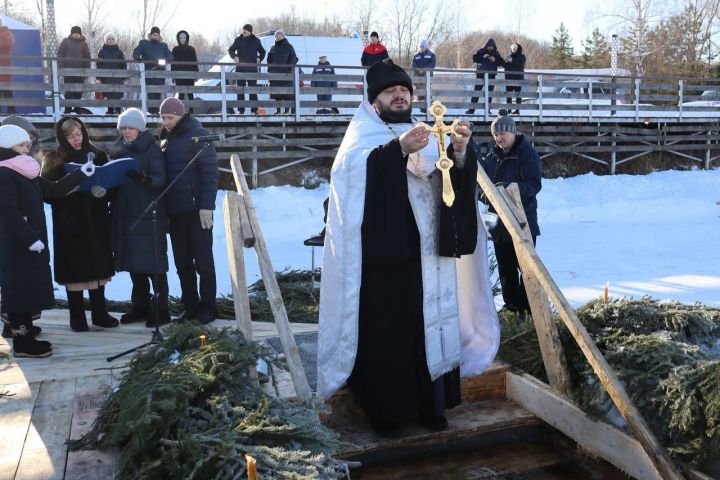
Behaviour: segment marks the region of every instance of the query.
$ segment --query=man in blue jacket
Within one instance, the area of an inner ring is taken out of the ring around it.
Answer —
[[[180,100],[170,97],[160,105],[160,114],[163,124],[160,136],[168,183],[173,182],[188,163],[199,154],[192,166],[184,173],[167,193],[166,202],[174,260],[181,285],[181,296],[185,311],[174,321],[178,322],[195,318],[202,323],[209,323],[217,317],[216,296],[216,280],[212,244],[213,213],[218,186],[218,164],[215,148],[211,145],[203,150],[203,143],[193,142],[193,137],[209,135],[198,120],[186,112],[184,104]],[[199,275],[199,296],[197,283]]]
[[[484,86],[484,76],[487,71],[496,72],[499,66],[504,66],[504,61],[497,49],[496,43],[493,38],[488,39],[483,48],[480,49],[473,55],[472,60],[476,64],[476,78],[483,81],[475,85],[474,91],[482,91]],[[488,73],[488,80],[495,79],[495,73]],[[480,97],[472,97],[471,104],[477,103]],[[474,114],[475,109],[472,107],[465,112],[468,114]],[[488,92],[494,91],[494,85],[488,84]],[[488,105],[484,107],[488,110]]]
[[[313,76],[318,75],[335,75],[335,71],[329,61],[327,55],[320,55],[318,64],[314,68],[312,72]],[[332,100],[332,94],[318,94],[317,97],[318,102],[327,102],[327,105],[320,105],[321,107],[316,110],[316,114],[335,114],[339,113],[338,108],[330,108],[330,103]],[[337,88],[337,81],[333,80],[312,80],[311,87],[316,88]]]
[[[506,186],[512,183],[518,183],[523,206],[534,243],[540,232],[537,216],[537,194],[541,189],[541,168],[540,159],[528,140],[522,134],[518,133],[516,125],[505,109],[498,111],[498,117],[491,123],[491,132],[495,140],[495,144],[492,149],[480,163],[494,184]],[[498,222],[497,226],[490,231],[494,246],[505,309],[516,312],[529,311],[529,305],[522,276],[511,236],[502,222]],[[487,202],[482,194],[481,199]]]
[[[142,39],[133,52],[133,59],[137,61],[143,61],[145,65],[145,70],[165,70],[165,63],[173,60],[172,54],[166,43],[161,42],[160,28],[153,25],[147,39]],[[156,78],[146,78],[145,85],[150,86],[164,85],[165,81],[164,77]],[[148,103],[159,103],[161,97],[161,93],[147,93]],[[158,106],[148,106],[148,113],[158,113]]]
[[[414,56],[412,62],[413,73],[416,78],[415,80],[419,88],[426,88],[425,82],[426,72],[430,71],[431,76],[436,64],[436,57],[434,53],[429,50],[429,45],[427,40],[423,39],[420,43],[419,51]],[[418,95],[418,100],[421,104],[420,111],[425,113],[426,109],[424,104],[425,96],[421,95]]]
[[[234,43],[228,48],[228,53],[236,64],[235,71],[256,74],[260,71],[258,66],[265,57],[266,51],[263,47],[260,39],[253,34],[253,26],[250,24],[245,24],[241,35],[235,38]],[[237,86],[255,87],[257,84],[257,79],[249,79],[241,78],[236,81]],[[249,94],[248,100],[258,102],[257,94]],[[237,94],[238,101],[244,101],[246,95],[242,94]],[[251,111],[253,114],[257,112],[257,106],[252,106]],[[239,113],[243,114],[245,110],[244,107],[239,107]],[[234,109],[228,106],[228,113],[234,113]]]

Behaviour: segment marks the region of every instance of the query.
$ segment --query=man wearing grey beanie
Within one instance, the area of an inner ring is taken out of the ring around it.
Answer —
[[[523,206],[534,243],[540,232],[537,217],[537,194],[541,188],[541,166],[539,157],[526,137],[518,131],[514,120],[505,109],[501,109],[491,125],[491,132],[495,140],[495,144],[492,149],[480,163],[494,184],[505,186],[515,182],[519,188]],[[500,222],[490,231],[493,240],[505,309],[515,312],[525,312],[529,310],[529,306],[524,283],[511,237],[505,226]],[[481,200],[487,204],[487,200],[481,193]],[[490,212],[495,209],[490,205]]]

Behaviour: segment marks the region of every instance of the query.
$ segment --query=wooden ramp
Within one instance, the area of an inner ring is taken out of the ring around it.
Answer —
[[[7,339],[0,339],[0,353],[10,354],[9,358],[0,359],[0,443],[2,450],[0,457],[0,480],[82,480],[111,479],[116,473],[115,451],[84,451],[68,452],[65,441],[78,438],[89,430],[103,400],[119,382],[124,368],[133,356],[129,354],[108,364],[105,358],[150,341],[151,330],[139,323],[108,329],[90,326],[90,332],[80,333],[72,332],[69,326],[69,318],[66,310],[51,310],[43,313],[41,320],[34,322],[44,330],[40,338],[53,342],[54,354],[44,359],[17,359],[11,356]],[[274,323],[252,322],[254,339],[261,339],[279,335]],[[304,333],[316,331],[317,325],[293,323],[293,333]],[[236,328],[236,321],[216,320],[211,325],[218,328],[227,327]]]

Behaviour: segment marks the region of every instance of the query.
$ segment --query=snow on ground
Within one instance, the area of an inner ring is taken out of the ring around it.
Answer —
[[[542,190],[538,197],[541,235],[538,239],[537,251],[555,280],[571,303],[576,307],[599,295],[608,281],[611,296],[639,297],[645,295],[691,303],[697,302],[720,307],[720,171],[660,171],[646,176],[617,175],[607,176],[585,175],[567,179],[544,180]],[[305,239],[321,231],[323,218],[322,203],[327,194],[327,184],[313,190],[285,186],[256,189],[252,194],[274,269],[310,269],[312,252],[302,244]],[[214,234],[214,248],[219,294],[231,293],[222,207],[225,192],[219,192],[217,200]],[[109,299],[129,300],[131,284],[127,273],[116,274],[106,291]],[[245,249],[245,262],[249,283],[256,281],[260,275],[253,249]],[[178,277],[172,267],[168,275],[171,295],[180,295]],[[315,248],[316,264],[321,262],[321,249]],[[65,297],[64,288],[58,288],[58,297]]]

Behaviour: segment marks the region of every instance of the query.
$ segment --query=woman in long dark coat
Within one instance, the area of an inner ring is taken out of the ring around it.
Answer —
[[[31,320],[32,313],[53,307],[55,303],[49,260],[47,233],[43,199],[64,196],[95,171],[93,167],[76,170],[55,183],[39,177],[40,167],[36,160],[29,156],[31,142],[28,133],[13,124],[0,127],[0,217],[0,261],[2,297],[2,313],[7,315],[13,340],[13,352],[16,357],[45,357],[52,354],[51,342],[36,340]]]
[[[156,217],[156,253],[153,247],[153,225],[151,213],[144,217],[134,229],[129,229],[142,215],[146,208],[162,190],[166,182],[165,165],[162,153],[150,131],[146,129],[146,122],[141,110],[130,108],[119,117],[117,126],[122,134],[110,152],[113,158],[136,158],[139,164],[139,171],[131,171],[127,174],[133,181],[119,186],[112,202],[113,224],[112,231],[115,271],[129,271],[132,282],[132,309],[121,317],[120,322],[124,324],[145,320],[147,327],[154,327],[153,307],[158,309],[158,320],[160,324],[169,322],[167,273],[168,268],[166,230],[167,218],[163,200],[158,203]],[[151,305],[150,296],[150,280],[157,295],[158,306]]]
[[[125,59],[124,53],[117,44],[117,36],[113,33],[107,33],[105,36],[105,42],[102,48],[98,52],[96,66],[99,69],[127,70],[128,64],[120,61]],[[122,85],[126,80],[121,77],[101,77],[97,79],[101,83],[111,85]],[[123,92],[105,92],[104,97],[110,100],[119,100],[123,98]],[[123,108],[109,106],[106,113],[109,114],[120,114]]]
[[[177,45],[172,49],[173,62],[198,62],[196,51],[189,43],[189,32],[182,30],[176,34]],[[174,63],[170,66],[172,71],[199,71],[199,66],[196,64],[187,64],[183,65]],[[195,82],[192,78],[177,78],[174,83],[179,86],[193,86]],[[191,92],[187,94],[180,92],[179,99],[184,100],[187,96],[187,99],[192,101],[195,95]],[[192,108],[189,109],[192,113]]]
[[[298,58],[293,46],[290,44],[282,30],[278,30],[275,34],[275,43],[271,48],[267,56],[268,68],[268,73],[291,73],[294,69],[290,66],[298,63]],[[285,88],[293,86],[293,80],[270,80],[270,87],[281,87]],[[277,100],[294,100],[295,96],[291,93],[273,93],[270,98]],[[294,113],[294,108],[284,108],[284,113]],[[280,114],[280,108],[276,108],[275,113]]]
[[[56,282],[66,287],[70,317],[70,325],[73,331],[87,331],[88,327],[83,302],[83,291],[88,290],[90,299],[92,324],[107,328],[119,326],[118,320],[107,313],[104,290],[114,273],[111,240],[111,218],[107,193],[102,187],[96,186],[89,192],[79,191],[49,202],[52,206],[54,259],[54,272]],[[85,125],[75,117],[63,117],[56,126],[56,135],[59,146],[56,151],[47,153],[44,158],[41,175],[50,180],[56,181],[65,174],[65,163],[84,163],[88,161],[88,154],[93,153],[96,166],[107,163],[107,154],[90,143]]]

